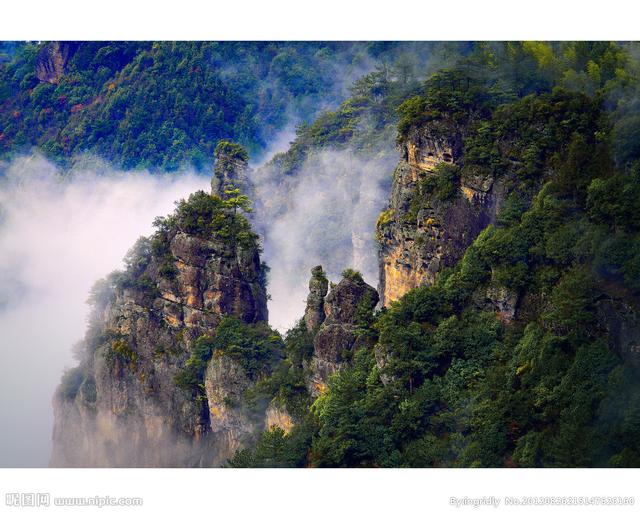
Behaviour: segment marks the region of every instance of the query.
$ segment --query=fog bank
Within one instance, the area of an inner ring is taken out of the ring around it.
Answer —
[[[139,236],[152,233],[153,218],[172,212],[175,201],[198,189],[209,190],[209,177],[190,173],[153,175],[146,172],[120,172],[99,161],[87,161],[62,178],[59,169],[42,157],[35,155],[3,163],[4,175],[0,180],[0,359],[0,407],[3,423],[0,439],[0,466],[47,466],[51,449],[52,421],[52,395],[65,367],[74,365],[71,346],[84,336],[88,307],[85,302],[92,283],[121,266],[123,256]]]
[[[276,167],[266,166],[253,171],[252,178],[256,193],[255,223],[257,229],[264,237],[264,259],[270,268],[268,291],[272,299],[269,304],[270,323],[281,331],[291,327],[304,313],[311,267],[321,264],[331,280],[337,283],[344,268],[353,268],[362,272],[366,281],[376,287],[378,280],[377,248],[374,236],[377,217],[387,204],[393,168],[397,160],[397,154],[392,149],[368,156],[358,154],[349,149],[341,150],[326,150],[310,155],[300,171],[293,176],[280,176]]]

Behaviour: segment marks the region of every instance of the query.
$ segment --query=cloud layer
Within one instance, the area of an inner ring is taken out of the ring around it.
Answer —
[[[51,446],[52,416],[51,397],[65,366],[73,366],[71,347],[84,335],[88,307],[85,302],[91,285],[98,279],[119,267],[126,252],[139,236],[151,233],[154,217],[171,213],[175,201],[198,189],[209,190],[209,178],[190,173],[155,175],[145,172],[120,172],[99,161],[86,161],[63,177],[53,164],[38,155],[18,158],[6,164],[0,188],[0,359],[0,407],[3,423],[0,439],[0,466],[47,466]]]
[[[397,155],[392,151],[366,157],[346,150],[325,150],[311,155],[296,176],[283,178],[277,175],[277,170],[268,166],[254,171],[252,176],[257,196],[256,227],[264,236],[264,259],[271,268],[268,290],[272,298],[269,307],[269,317],[272,325],[281,330],[290,327],[304,312],[311,267],[321,264],[327,272],[329,278],[337,282],[344,268],[354,268],[362,272],[365,280],[375,286],[378,281],[377,247],[374,239],[376,219],[388,200],[391,176]]]

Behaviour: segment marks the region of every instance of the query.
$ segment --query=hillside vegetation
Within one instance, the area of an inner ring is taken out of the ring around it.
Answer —
[[[321,108],[330,108],[343,99],[351,82],[381,62],[394,59],[409,48],[421,48],[420,54],[428,53],[429,44],[392,43],[270,42],[241,43],[189,42],[84,42],[68,43],[68,53],[60,52],[67,59],[59,73],[46,74],[58,56],[54,51],[50,62],[45,56],[53,43],[5,45],[8,52],[0,61],[0,157],[37,147],[64,165],[73,156],[89,151],[127,168],[142,167],[173,171],[186,163],[200,168],[211,163],[214,148],[221,139],[233,138],[257,155],[290,122],[309,121]]]
[[[331,377],[327,391],[317,398],[302,421],[287,435],[280,431],[266,431],[257,447],[237,454],[231,465],[534,467],[637,466],[640,462],[640,366],[631,346],[637,346],[640,269],[639,249],[640,163],[632,131],[639,119],[631,105],[639,87],[634,65],[626,49],[611,43],[478,45],[474,54],[428,80],[422,91],[400,104],[398,134],[400,140],[413,128],[445,121],[463,133],[462,159],[445,178],[435,180],[412,199],[418,211],[440,190],[439,200],[452,201],[464,176],[507,177],[508,194],[495,222],[480,234],[457,265],[440,273],[434,285],[417,288],[369,320],[368,326],[377,342],[355,353],[351,364]],[[515,319],[504,319],[485,298],[497,295],[518,299]],[[303,145],[310,132],[303,132],[295,144]],[[321,118],[311,130],[326,126]],[[339,129],[321,137],[339,136]]]
[[[640,467],[640,115],[638,108],[640,77],[635,45],[604,42],[443,44],[437,65],[428,68],[418,46],[366,44],[121,44],[78,48],[58,84],[38,83],[30,66],[39,48],[24,44],[2,66],[2,142],[6,154],[34,144],[62,160],[89,149],[125,165],[174,169],[185,163],[201,165],[216,148],[232,152],[234,163],[217,174],[246,169],[248,153],[221,138],[235,138],[255,154],[286,121],[289,107],[303,113],[295,141],[266,165],[276,180],[293,178],[314,155],[331,148],[371,156],[397,145],[402,154],[393,178],[392,198],[377,222],[379,244],[390,230],[428,265],[436,256],[423,248],[445,246],[460,233],[474,233],[417,277],[418,284],[375,311],[378,294],[356,269],[346,269],[339,284],[329,283],[322,266],[313,267],[304,317],[282,337],[263,323],[266,269],[259,259],[259,239],[240,210],[249,211],[249,200],[236,189],[218,195],[201,192],[178,204],[177,213],[157,223],[158,231],[147,248],[153,263],[134,276],[132,262],[116,288],[123,297],[146,285],[168,287],[156,310],[139,308],[181,352],[171,362],[174,381],[157,380],[189,406],[197,403],[197,423],[186,406],[183,432],[206,441],[208,435],[233,440],[244,415],[251,415],[251,427],[225,465],[236,467]],[[242,274],[239,257],[223,252],[228,240],[253,249],[250,287],[261,307],[241,322],[236,311],[246,304],[225,273]],[[334,87],[335,64],[352,64],[361,51],[382,61],[353,84],[343,99]],[[179,236],[186,235],[193,260],[208,246],[224,279],[210,275],[211,263],[186,270]],[[229,307],[198,327],[188,344],[173,331],[211,313],[222,291],[230,293]],[[174,413],[154,387],[139,392],[141,403],[150,397]],[[127,379],[126,369],[107,382],[115,388]],[[145,407],[137,407],[140,429],[146,429]],[[464,231],[473,213],[479,219],[476,231]],[[144,345],[150,354],[155,338],[144,331]],[[318,113],[314,106],[324,101],[338,105]],[[153,357],[147,358],[148,369],[160,367]],[[82,382],[71,374],[69,389]],[[194,277],[211,280],[205,288]]]

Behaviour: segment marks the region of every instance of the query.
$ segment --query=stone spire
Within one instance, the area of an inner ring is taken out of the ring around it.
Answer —
[[[322,267],[319,265],[311,269],[312,276],[309,282],[309,291],[304,319],[308,331],[312,332],[316,331],[325,319],[324,304],[324,299],[328,291],[328,281]]]
[[[364,346],[371,346],[373,341],[367,333],[362,331],[359,324],[362,316],[368,313],[372,313],[379,299],[378,292],[364,281],[359,273],[352,270],[348,270],[343,273],[343,279],[337,284],[333,286],[331,290],[322,300],[324,310],[321,317],[323,321],[315,333],[313,342],[314,350],[309,366],[310,371],[306,383],[312,396],[317,396],[323,392],[330,376],[343,367],[357,350]],[[308,300],[307,312],[311,310]],[[309,318],[305,314],[305,321]]]
[[[250,195],[250,185],[248,179],[248,173],[249,169],[248,162],[249,159],[247,151],[240,145],[229,141],[220,141],[217,146],[214,153],[216,160],[214,168],[214,174],[211,181],[212,193],[221,197],[225,197],[225,190],[232,188],[238,188],[245,194]]]

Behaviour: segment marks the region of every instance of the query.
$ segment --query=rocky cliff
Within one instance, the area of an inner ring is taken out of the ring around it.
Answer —
[[[175,214],[157,222],[158,230],[151,238],[139,240],[126,259],[126,271],[114,273],[95,287],[92,294],[93,310],[88,331],[82,344],[80,365],[66,374],[54,398],[55,413],[53,466],[214,466],[222,463],[267,423],[273,422],[273,411],[267,419],[265,403],[249,411],[240,397],[268,370],[269,359],[262,368],[243,365],[242,350],[255,348],[248,342],[239,348],[229,340],[239,339],[262,340],[274,336],[266,324],[267,314],[264,268],[261,263],[259,245],[245,218],[236,211],[238,205],[225,202],[214,188],[214,194],[199,192],[179,203]],[[220,159],[214,173],[235,186],[237,176],[222,172],[220,164],[229,164],[229,159]],[[279,358],[274,341],[270,360]]]
[[[229,141],[222,141],[217,146],[214,154],[216,162],[211,182],[212,193],[224,198],[230,190],[239,189],[245,194],[249,195],[253,200],[255,194],[248,176],[249,175],[248,154],[242,146]]]
[[[36,77],[42,82],[46,82],[54,84],[59,83],[65,71],[66,65],[78,48],[79,43],[67,41],[65,42],[52,42],[44,45],[37,54],[35,68]]]
[[[378,292],[365,282],[358,272],[348,270],[343,273],[343,279],[337,284],[332,286],[327,295],[328,283],[321,266],[312,268],[312,277],[309,284],[310,291],[304,320],[308,330],[313,334],[313,354],[308,369],[307,387],[312,396],[317,396],[326,389],[327,381],[330,376],[345,366],[356,351],[370,342],[367,331],[363,327],[379,300]]]
[[[382,302],[386,306],[422,284],[431,284],[440,270],[456,263],[476,237],[488,224],[493,222],[504,196],[504,188],[502,182],[480,174],[467,173],[461,175],[459,164],[463,157],[463,134],[461,128],[452,123],[432,122],[414,128],[399,140],[401,159],[395,169],[389,206],[379,217],[377,225],[377,236],[380,246],[379,258],[380,272],[379,290]]]

